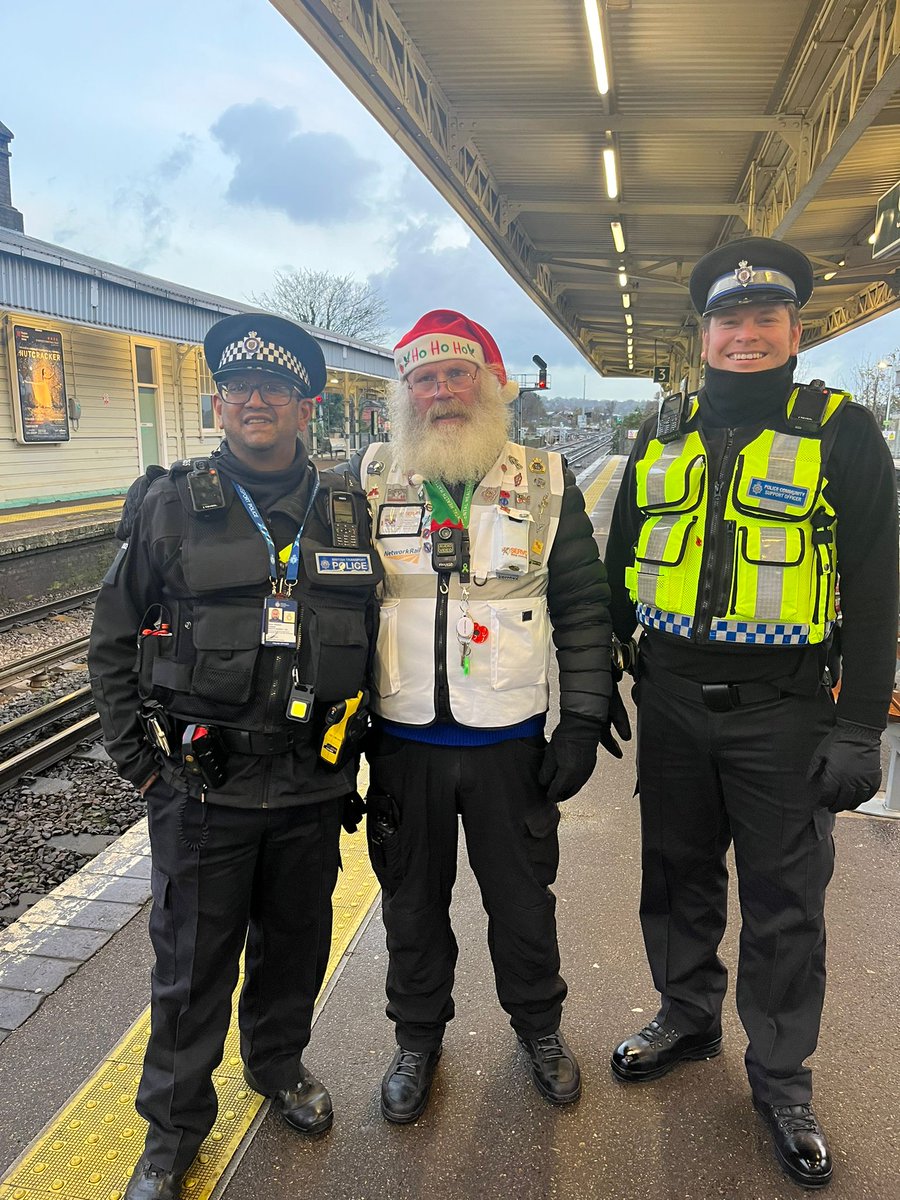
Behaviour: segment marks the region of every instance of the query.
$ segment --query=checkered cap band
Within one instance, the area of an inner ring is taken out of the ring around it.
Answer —
[[[638,620],[642,626],[688,638],[692,636],[693,630],[693,625],[691,617],[686,615],[667,612],[646,604],[636,604],[636,613]]]
[[[259,367],[276,366],[286,369],[300,378],[308,391],[310,387],[310,381],[306,367],[297,357],[284,347],[274,342],[261,339],[256,333],[250,332],[243,338],[224,346],[216,372],[230,366],[246,364]]]
[[[774,623],[731,621],[720,619],[712,622],[710,630],[710,639],[719,642],[758,645],[808,645],[810,628],[808,624]],[[830,624],[825,633],[826,638],[831,628]]]

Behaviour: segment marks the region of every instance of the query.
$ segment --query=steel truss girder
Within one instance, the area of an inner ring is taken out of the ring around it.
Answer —
[[[767,135],[737,194],[748,208],[747,225],[755,234],[783,238],[815,198],[816,194],[870,125],[877,120],[885,104],[900,86],[900,7],[897,0],[870,0],[845,42],[798,135],[792,130]],[[777,156],[776,137],[787,146],[772,177],[762,194],[757,195],[759,176]]]
[[[870,283],[820,319],[805,320],[801,343],[801,349],[810,344],[816,344],[863,324],[884,312],[886,308],[895,304],[900,290],[897,281],[882,280]]]
[[[388,0],[271,0],[275,7],[302,33],[403,146],[423,151],[447,188],[448,183],[456,198],[455,208],[484,238],[518,267],[519,278],[552,319],[581,349],[572,308],[562,296],[547,264],[539,261],[533,244],[517,220],[519,212],[505,196],[460,119]],[[363,95],[357,83],[361,77],[376,95]]]

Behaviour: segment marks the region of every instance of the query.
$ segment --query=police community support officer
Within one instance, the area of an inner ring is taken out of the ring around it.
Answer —
[[[611,1067],[626,1082],[658,1078],[680,1061],[719,1054],[726,969],[716,954],[726,921],[726,849],[734,842],[743,917],[736,1003],[749,1040],[746,1064],[755,1105],[769,1126],[779,1161],[795,1180],[810,1187],[825,1185],[833,1172],[828,1144],[811,1107],[811,1072],[803,1063],[816,1047],[825,987],[824,894],[833,870],[834,812],[855,808],[873,795],[880,781],[880,739],[891,695],[897,625],[897,523],[893,463],[871,414],[841,393],[792,383],[801,330],[798,312],[813,291],[812,268],[802,252],[772,239],[750,238],[722,246],[700,260],[690,279],[692,301],[703,318],[704,386],[680,415],[669,401],[639,432],[617,500],[607,550],[615,632],[624,642],[640,622],[638,767],[643,835],[641,917],[647,954],[662,1004],[654,1021],[615,1049]],[[826,663],[843,656],[843,682],[835,708]],[[842,625],[835,627],[835,588],[839,579]]]
[[[530,1060],[532,1077],[541,1095],[556,1105],[577,1101],[581,1088],[578,1064],[559,1029],[566,986],[561,976],[552,885],[558,868],[558,806],[585,785],[595,765],[598,740],[622,757],[609,728],[611,684],[608,587],[581,493],[561,456],[508,441],[509,403],[519,389],[507,379],[496,342],[481,325],[449,309],[426,313],[394,349],[400,377],[390,401],[393,442],[371,446],[352,465],[365,482],[385,577],[374,671],[373,708],[378,717],[369,757],[371,772],[367,823],[371,857],[382,887],[388,950],[387,1013],[396,1026],[398,1049],[383,1078],[381,1108],[389,1122],[412,1123],[425,1108],[446,1025],[454,1013],[452,994],[457,948],[449,917],[461,814],[469,857],[489,919],[488,938],[499,998]],[[544,739],[551,625],[559,664],[561,717],[548,747]],[[614,709],[620,736],[631,736],[621,704]]]
[[[363,493],[350,494],[345,478],[317,474],[299,438],[326,377],[322,351],[312,337],[289,320],[245,313],[217,322],[205,337],[204,350],[219,389],[213,404],[226,438],[211,459],[178,465],[151,486],[134,520],[133,532],[104,581],[96,608],[89,660],[92,684],[109,751],[122,774],[146,795],[152,853],[152,1026],[136,1108],[149,1123],[145,1152],[125,1193],[127,1200],[172,1199],[217,1113],[211,1074],[221,1059],[241,950],[247,941],[239,1020],[246,1079],[302,1134],[321,1134],[333,1123],[331,1096],[300,1062],[329,951],[342,799],[354,791],[356,756],[332,768],[319,755],[328,704],[358,696],[364,680],[377,560],[366,551],[368,520]]]

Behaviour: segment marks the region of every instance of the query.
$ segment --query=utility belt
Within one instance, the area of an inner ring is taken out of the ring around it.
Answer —
[[[738,683],[714,683],[704,684],[686,679],[656,666],[649,668],[645,660],[641,664],[640,675],[651,683],[680,698],[704,706],[711,711],[721,713],[750,705],[771,702],[789,694],[775,684],[762,681],[753,681]]]
[[[186,775],[199,791],[221,787],[228,778],[228,759],[231,752],[256,756],[266,756],[287,753],[301,740],[301,730],[289,728],[268,733],[235,729],[201,721],[191,723],[171,715],[156,701],[143,702],[138,715],[146,739],[153,748],[168,759],[180,760]],[[355,751],[368,729],[368,693],[362,690],[355,697],[331,705],[325,715],[325,726],[319,756],[329,766],[339,769]]]

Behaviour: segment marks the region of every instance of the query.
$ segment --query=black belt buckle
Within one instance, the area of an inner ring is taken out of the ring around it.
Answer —
[[[716,712],[729,712],[740,705],[740,698],[737,685],[727,683],[701,684],[701,694],[704,703],[709,710]]]

